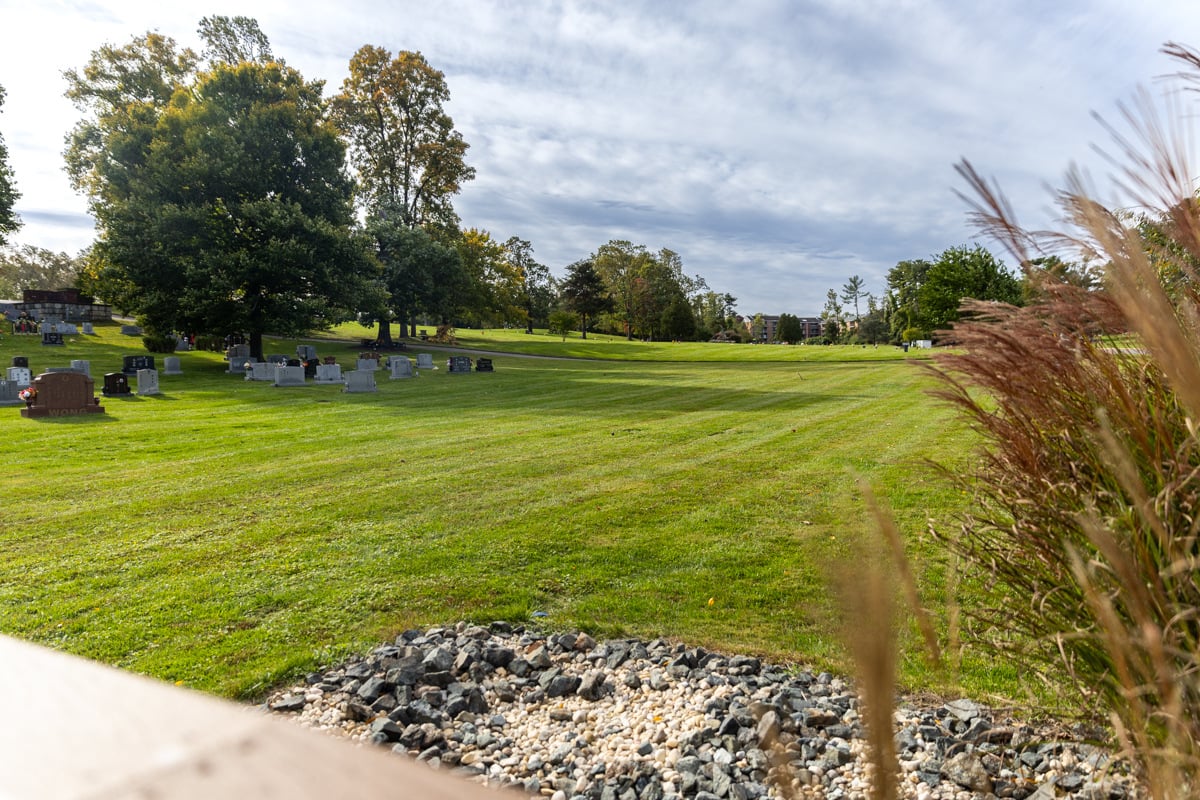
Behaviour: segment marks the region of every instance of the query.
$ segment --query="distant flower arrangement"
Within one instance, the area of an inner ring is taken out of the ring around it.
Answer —
[[[23,389],[18,393],[18,397],[28,405],[32,404],[37,396],[37,389],[31,386]]]

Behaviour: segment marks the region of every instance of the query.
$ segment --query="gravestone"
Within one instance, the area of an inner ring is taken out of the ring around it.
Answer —
[[[57,322],[51,325],[51,331],[66,335],[78,335],[78,328],[73,324],[62,322]]]
[[[18,394],[23,387],[19,386],[15,381],[4,380],[0,380],[0,405],[18,405],[22,402],[18,396]]]
[[[156,395],[160,394],[158,370],[153,369],[139,369],[136,374],[137,380],[137,392],[138,396]]]
[[[82,325],[83,334],[88,335],[95,335],[94,327],[93,323],[89,322],[84,322]]]
[[[323,364],[328,365],[332,365],[337,363],[336,356],[325,356],[322,361]]]
[[[359,371],[375,371],[379,369],[379,362],[374,359],[369,359],[359,358],[356,362],[356,369]]]
[[[316,377],[316,375],[318,364],[317,360],[314,358],[303,361],[302,367],[306,379],[311,379]]]
[[[42,333],[41,345],[60,346],[65,345],[63,334],[56,331],[49,331],[49,330]]]
[[[156,368],[154,356],[137,355],[135,356],[123,356],[123,363],[122,372],[128,375],[135,375],[139,370]]]
[[[355,370],[345,373],[345,381],[346,387],[344,391],[353,393],[364,392],[373,392],[377,391],[374,371],[368,370]]]
[[[344,382],[341,370],[341,366],[335,363],[324,363],[316,366],[316,378],[315,382],[318,384],[340,384]]]
[[[434,366],[432,354],[424,353],[419,353],[417,356],[417,370],[424,369],[432,370],[437,368]]]
[[[246,344],[231,345],[226,351],[226,359],[232,363],[236,361],[243,363],[250,357],[250,346]]]
[[[71,368],[84,374],[90,376],[90,361],[86,360],[80,360],[76,359],[71,361]]]
[[[296,351],[297,357],[302,360],[313,360],[317,358],[316,350],[315,346],[302,344],[297,346]]]
[[[400,356],[392,355],[389,360],[390,374],[390,379],[394,379],[413,378],[414,374],[411,360],[404,356]]]
[[[181,359],[173,356],[164,357],[164,366],[163,375],[182,375],[183,373],[181,367]]]
[[[102,394],[106,396],[129,396],[131,393],[128,377],[122,372],[105,373]]]
[[[142,336],[142,331],[140,327],[136,325],[122,325],[120,329],[121,334],[131,336]]]
[[[286,366],[293,367],[302,367],[303,365],[301,360],[297,358],[288,358],[285,363]]]
[[[26,408],[21,409],[21,416],[31,418],[69,416],[105,412],[93,392],[93,380],[84,374],[72,371],[39,375],[30,388],[37,393]]]
[[[267,362],[251,362],[248,369],[245,374],[245,380],[264,381],[274,381],[274,371],[277,365]]]
[[[448,370],[452,374],[467,374],[471,372],[471,358],[464,356],[450,356],[447,361]]]
[[[288,360],[287,356],[283,354],[268,354],[266,357],[266,362],[270,364],[282,365],[286,365]]]
[[[22,388],[29,386],[32,381],[32,375],[31,370],[27,367],[11,367],[7,369],[7,380],[16,383]]]
[[[492,359],[488,358],[481,358],[483,357],[477,359],[475,368],[477,372],[493,372],[494,370]]]
[[[11,360],[11,366],[16,367],[23,367],[28,368],[29,364],[28,362],[28,358],[24,356],[13,356]]]
[[[232,374],[246,374],[247,364],[251,364],[256,362],[256,358],[249,356],[230,361],[227,373]]]
[[[283,386],[305,386],[305,379],[303,367],[297,366],[275,366],[275,372],[274,385],[278,387]]]

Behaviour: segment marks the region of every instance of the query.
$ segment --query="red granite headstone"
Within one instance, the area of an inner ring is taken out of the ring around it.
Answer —
[[[21,416],[32,418],[66,416],[95,413],[104,413],[104,409],[93,393],[93,379],[80,372],[70,371],[43,374],[35,378],[31,386],[37,392],[25,409],[21,409]]]

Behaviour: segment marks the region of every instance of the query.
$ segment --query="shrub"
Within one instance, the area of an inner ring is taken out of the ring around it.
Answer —
[[[1122,185],[1137,207],[1156,209],[1157,232],[1170,238],[1170,247],[1150,246],[1138,225],[1093,200],[1077,175],[1058,196],[1073,227],[1064,233],[1036,236],[1018,228],[1004,199],[966,163],[958,167],[979,198],[973,202],[976,220],[1008,245],[1044,298],[1029,309],[968,303],[972,318],[954,327],[963,351],[938,358],[939,395],[960,407],[986,442],[978,474],[961,477],[978,502],[951,543],[980,582],[981,601],[969,610],[975,642],[1032,662],[1053,680],[1071,680],[1087,703],[1098,703],[1112,715],[1119,737],[1144,771],[1155,797],[1192,796],[1200,787],[1200,520],[1200,444],[1195,433],[1200,414],[1200,279],[1194,267],[1200,250],[1200,210],[1181,138],[1158,122],[1152,103],[1144,94],[1135,113],[1125,113],[1137,136],[1116,138],[1126,165]],[[1085,264],[1104,264],[1108,293],[1069,286],[1034,266],[1047,252],[1067,250]],[[1189,80],[1200,80],[1200,55],[1170,44],[1165,51],[1196,72]],[[1187,291],[1165,289],[1162,274],[1186,275]],[[1133,340],[1108,338],[1128,330],[1137,333]]]
[[[145,347],[150,353],[174,353],[177,345],[177,340],[169,336],[157,334],[150,334],[143,336],[142,340]]]

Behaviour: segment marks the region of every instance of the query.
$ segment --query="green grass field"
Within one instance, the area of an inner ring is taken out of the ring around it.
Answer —
[[[699,645],[848,670],[840,642],[842,624],[826,580],[833,565],[861,542],[879,548],[855,481],[865,477],[893,510],[906,536],[931,605],[944,603],[940,558],[923,536],[929,517],[946,523],[963,502],[925,462],[964,463],[974,438],[924,392],[929,380],[896,349],[591,343],[586,347],[623,352],[608,362],[497,356],[495,374],[448,375],[444,367],[404,382],[381,376],[379,393],[350,395],[331,385],[284,389],[227,375],[219,353],[180,353],[185,375],[161,377],[162,396],[103,400],[107,414],[40,420],[23,419],[15,407],[0,407],[0,436],[7,445],[0,544],[0,631],[218,694],[250,697],[295,674],[369,647],[405,628],[465,619],[526,621],[543,610],[548,628],[583,628],[598,635],[670,636]],[[86,357],[98,388],[125,354],[145,354],[140,342],[104,325],[96,337],[72,336],[65,348],[42,347],[36,338],[4,337],[0,365],[27,354],[36,372]],[[910,688],[935,688],[942,678],[929,672],[906,629],[902,678]],[[962,681],[975,692],[1011,689],[1012,675],[968,663]],[[517,350],[523,332],[463,332],[460,344]],[[358,346],[326,339],[317,351],[351,363]],[[267,341],[266,352],[292,353],[296,342]],[[579,352],[579,341],[541,355]],[[635,345],[655,357],[633,361]]]

